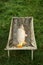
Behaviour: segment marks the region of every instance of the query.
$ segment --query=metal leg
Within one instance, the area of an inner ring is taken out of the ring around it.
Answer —
[[[9,49],[8,51],[8,58],[10,56]]]
[[[33,50],[31,50],[31,58],[33,61]]]

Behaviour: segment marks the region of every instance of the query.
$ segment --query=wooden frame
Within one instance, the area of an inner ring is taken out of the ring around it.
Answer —
[[[31,50],[31,58],[33,61],[33,51],[37,49],[37,45],[36,44],[34,31],[33,21],[33,17],[13,17],[11,21],[11,23],[9,35],[8,42],[6,47],[5,50],[8,50],[8,58],[10,56],[9,51],[12,50]],[[15,19],[16,18],[25,18],[23,19],[27,18],[31,18],[31,38],[32,42],[30,43],[34,46],[31,47],[31,46],[20,48],[19,48],[13,47],[15,48],[11,47],[10,49],[9,44],[9,42],[12,36],[11,33],[12,35],[12,31],[13,19]]]

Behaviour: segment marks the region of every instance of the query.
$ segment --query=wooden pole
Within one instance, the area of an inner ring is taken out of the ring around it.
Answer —
[[[31,58],[33,61],[33,50],[31,50]]]
[[[9,49],[8,51],[8,58],[10,56]]]

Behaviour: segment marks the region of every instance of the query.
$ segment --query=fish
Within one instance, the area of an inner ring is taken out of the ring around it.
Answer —
[[[24,47],[22,46],[26,44],[25,38],[27,37],[27,33],[26,35],[25,30],[23,24],[18,28],[17,33],[17,40],[18,42],[17,47],[21,47],[19,48]]]

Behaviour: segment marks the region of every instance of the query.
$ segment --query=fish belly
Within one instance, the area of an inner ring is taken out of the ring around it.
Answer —
[[[20,43],[25,41],[25,31],[20,29],[19,31],[18,29],[17,37],[17,41]]]

